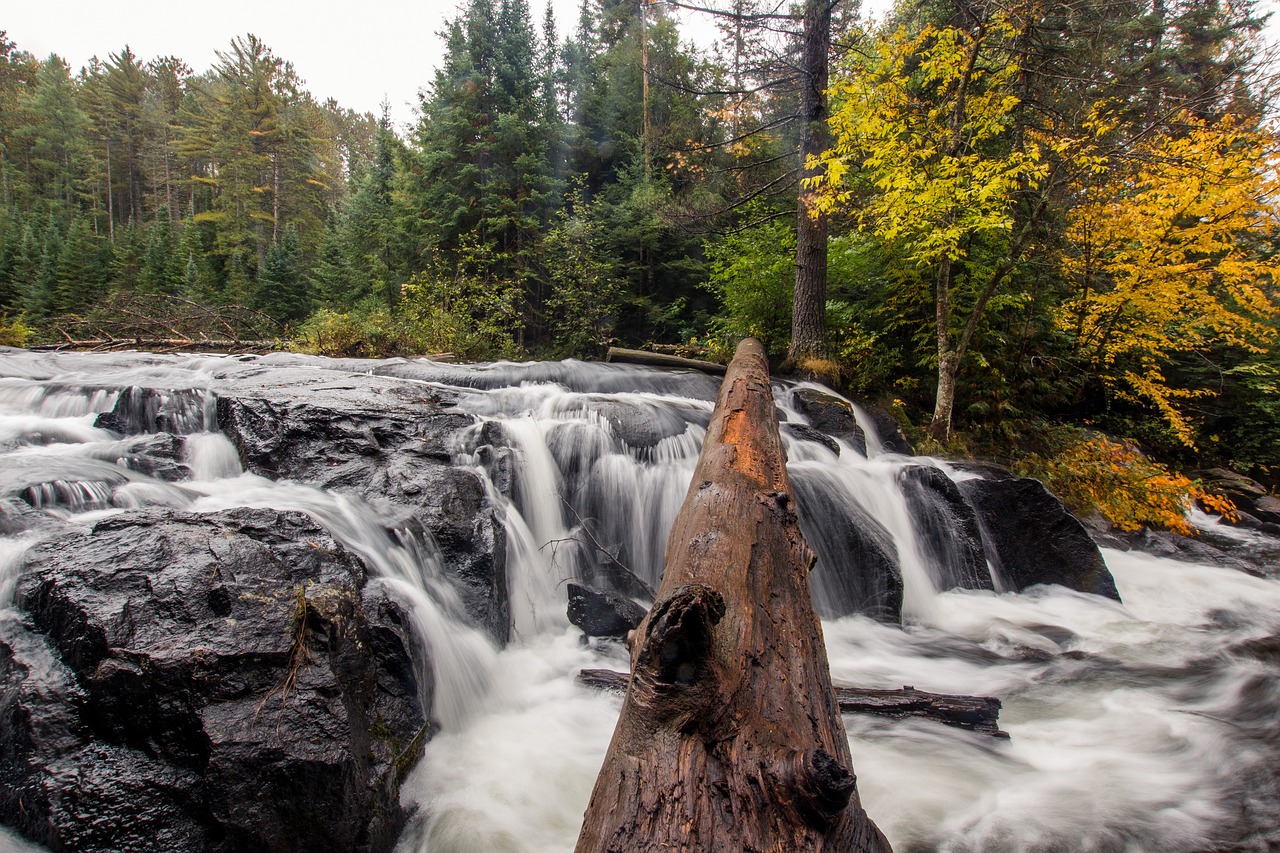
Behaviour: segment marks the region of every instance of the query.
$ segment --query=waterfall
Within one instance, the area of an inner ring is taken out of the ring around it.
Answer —
[[[567,581],[620,591],[647,604],[660,579],[666,535],[689,487],[718,382],[707,376],[577,362],[464,366],[415,361],[335,361],[287,355],[258,358],[8,354],[0,358],[0,614],[5,619],[26,551],[60,524],[80,525],[153,506],[201,513],[248,506],[303,511],[369,566],[373,579],[406,605],[434,684],[433,714],[440,726],[401,794],[419,809],[399,842],[401,853],[535,853],[570,850],[620,702],[574,684],[579,668],[626,669],[626,648],[610,641],[583,642],[564,614]],[[1017,593],[992,572],[972,522],[953,511],[967,474],[939,462],[893,454],[865,411],[850,414],[865,437],[865,454],[849,438],[821,441],[792,400],[793,385],[774,387],[803,531],[818,558],[811,579],[836,682],[1000,696],[1008,742],[919,721],[845,716],[863,804],[899,850],[993,851],[1274,849],[1280,840],[1275,722],[1280,706],[1274,642],[1280,583],[1236,571],[1114,551],[1103,552],[1125,603],[1054,586]],[[466,595],[432,536],[391,505],[309,481],[273,480],[245,468],[232,437],[219,430],[218,401],[242,393],[265,394],[271,370],[353,394],[429,398],[460,417],[449,446],[429,451],[474,474],[506,535],[505,579],[512,639],[501,648],[469,613]]]

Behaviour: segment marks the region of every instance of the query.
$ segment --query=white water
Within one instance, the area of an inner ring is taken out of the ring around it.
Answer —
[[[368,562],[376,575],[410,606],[417,630],[432,650],[439,730],[403,792],[420,810],[399,844],[401,853],[532,853],[570,850],[618,712],[619,699],[576,687],[572,677],[583,667],[625,669],[626,657],[616,644],[582,645],[564,615],[564,581],[585,576],[616,579],[618,562],[655,587],[666,533],[687,487],[710,408],[705,381],[625,368],[562,365],[440,369],[410,362],[385,365],[406,381],[465,386],[457,406],[501,427],[515,462],[514,494],[490,483],[490,495],[506,520],[514,641],[501,651],[467,622],[433,543],[400,531],[390,540],[375,510],[362,501],[295,483],[275,483],[242,471],[233,444],[211,429],[213,397],[257,364],[324,366],[330,363],[284,356],[245,363],[230,359],[0,357],[0,486],[72,524],[150,504],[205,512],[239,505],[304,510]],[[1280,631],[1280,584],[1225,569],[1106,551],[1124,604],[1053,587],[1019,594],[934,589],[935,580],[896,482],[902,458],[880,453],[878,439],[869,434],[869,459],[787,438],[793,474],[808,477],[873,517],[890,537],[904,576],[906,629],[851,615],[823,623],[833,677],[838,682],[1000,696],[1007,741],[922,722],[846,716],[863,805],[900,851],[1126,851],[1270,850],[1280,844],[1276,775],[1280,689],[1276,662],[1239,652],[1238,644]],[[180,439],[190,478],[175,485],[120,467],[134,441],[93,427],[94,415],[117,405],[119,388],[133,384],[183,391],[162,415]],[[0,538],[0,604],[9,601],[22,558],[40,530]],[[616,403],[656,430],[630,445]],[[478,464],[479,421],[474,436],[461,437],[457,464]],[[20,848],[0,831],[0,851]]]

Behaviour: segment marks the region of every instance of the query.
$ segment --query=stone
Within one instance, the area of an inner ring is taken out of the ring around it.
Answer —
[[[109,518],[33,546],[15,600],[27,622],[0,624],[0,773],[11,791],[0,795],[0,820],[51,848],[90,852],[155,850],[205,852],[319,850],[390,851],[404,821],[398,788],[427,738],[431,684],[421,682],[406,611],[367,576],[366,566],[303,513],[241,508],[207,515],[154,508]]]
[[[568,606],[567,611],[570,622],[582,630],[588,637],[625,638],[629,631],[634,630],[646,616],[647,610],[632,599],[614,592],[603,592],[570,582],[567,586],[568,594]]]
[[[1223,494],[1233,502],[1238,509],[1258,523],[1280,524],[1280,500],[1269,494],[1265,486],[1250,478],[1225,468],[1211,468],[1197,472],[1199,478],[1209,491]]]
[[[323,377],[303,387],[271,385],[225,394],[218,399],[217,423],[236,445],[246,470],[274,479],[292,479],[325,489],[354,494],[397,517],[399,526],[428,532],[438,549],[446,574],[455,581],[468,613],[500,643],[509,638],[509,606],[506,587],[505,529],[496,517],[479,472],[453,463],[452,454],[459,434],[476,423],[472,416],[444,409],[437,397],[373,377],[354,377],[342,382]]]
[[[967,503],[973,508],[982,531],[985,550],[1001,588],[1018,591],[1039,584],[1056,584],[1080,591],[1119,600],[1119,594],[1098,548],[1083,525],[1038,480],[1009,476],[997,479],[975,478],[961,481],[958,486]]]
[[[799,388],[792,391],[791,402],[794,408],[807,418],[813,428],[833,438],[845,441],[864,457],[867,451],[866,437],[861,427],[857,424],[852,406],[846,401],[812,388]]]
[[[815,611],[825,619],[859,613],[884,622],[900,622],[904,593],[904,587],[897,551],[890,533],[868,512],[813,472],[795,471],[791,479],[801,532],[818,559],[810,575]]]
[[[903,468],[899,476],[905,499],[938,589],[995,589],[982,539],[981,528],[973,509],[965,501],[958,487],[942,469],[931,465],[912,465]]]

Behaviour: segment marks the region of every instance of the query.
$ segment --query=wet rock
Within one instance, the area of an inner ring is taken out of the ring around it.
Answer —
[[[838,456],[840,452],[840,445],[830,436],[809,425],[789,422],[780,423],[780,428],[783,433],[799,440],[819,443]]]
[[[592,403],[592,410],[600,414],[610,425],[615,435],[629,448],[648,451],[665,439],[683,434],[686,430],[689,417],[705,426],[710,421],[710,412],[699,408],[679,408],[663,405],[648,405],[607,400]]]
[[[884,451],[910,456],[916,454],[914,449],[903,433],[899,421],[887,408],[876,404],[860,403],[861,408],[879,437]]]
[[[613,592],[602,592],[571,582],[568,586],[568,616],[572,624],[579,628],[589,637],[623,638],[638,626],[647,613],[646,609],[630,598]]]
[[[469,613],[501,643],[509,637],[509,607],[506,590],[504,530],[495,515],[478,472],[451,463],[459,433],[475,424],[472,416],[440,409],[439,400],[428,394],[406,398],[404,389],[370,377],[353,377],[345,382],[328,382],[299,389],[267,387],[273,398],[231,393],[218,399],[218,423],[237,446],[246,470],[275,479],[293,479],[326,489],[353,494],[393,512],[404,526],[428,531],[439,549],[446,573],[456,581]]]
[[[1249,531],[1225,525],[1218,529],[1198,530],[1197,535],[1189,537],[1168,531],[1147,529],[1131,532],[1121,532],[1113,537],[1125,551],[1130,549],[1182,562],[1230,568],[1260,577],[1276,577],[1280,570],[1280,539],[1260,531]]]
[[[134,386],[120,390],[113,408],[108,412],[100,413],[95,420],[95,427],[126,435],[149,433],[187,434],[204,431],[210,426],[213,400],[211,393],[201,389],[179,389],[173,390]]]
[[[815,609],[824,619],[859,613],[884,622],[900,622],[904,592],[903,581],[896,548],[889,532],[862,507],[848,502],[844,495],[818,477],[799,474],[791,478],[801,532],[818,559],[810,575]]]
[[[1081,591],[1119,600],[1119,594],[1097,546],[1081,523],[1038,480],[1010,476],[999,479],[976,478],[959,482],[959,490],[974,511],[982,532],[986,554],[1004,588],[1020,591],[1036,584],[1057,584]]]
[[[844,400],[811,388],[800,388],[792,391],[791,401],[796,410],[806,417],[812,427],[825,434],[846,442],[861,454],[866,455],[866,435],[856,422],[852,406]]]
[[[0,763],[8,790],[0,794],[0,819],[51,848],[81,851],[195,851],[391,850],[403,821],[398,786],[420,753],[428,729],[421,698],[431,695],[411,657],[406,615],[378,584],[367,582],[363,564],[302,513],[240,509],[206,516],[156,509],[113,518],[33,548],[15,600],[30,626],[0,625]]]
[[[974,511],[965,501],[957,485],[939,468],[929,465],[913,465],[902,469],[900,479],[907,505],[939,590],[958,588],[967,589],[994,589],[982,540],[981,529]]]
[[[1233,502],[1237,508],[1260,523],[1280,524],[1280,500],[1269,494],[1265,486],[1252,479],[1233,471],[1222,468],[1212,468],[1198,472],[1199,478],[1209,491],[1223,494]]]

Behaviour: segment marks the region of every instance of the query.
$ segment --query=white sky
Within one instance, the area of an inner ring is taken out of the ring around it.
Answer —
[[[10,0],[0,15],[0,27],[17,46],[41,58],[57,52],[77,71],[95,55],[103,59],[127,45],[144,61],[163,55],[177,55],[198,72],[213,65],[216,50],[225,50],[234,36],[255,33],[280,57],[293,63],[309,91],[320,100],[332,97],[345,107],[377,114],[384,98],[390,103],[394,122],[400,127],[413,121],[418,89],[428,85],[443,48],[436,34],[464,0],[364,0],[295,2],[283,0],[223,0],[206,8],[199,4],[184,4],[191,13],[183,14],[172,0],[126,0],[122,4],[97,0]],[[579,0],[552,0],[560,38],[577,25]],[[873,15],[890,5],[890,0],[864,0],[864,10]],[[540,27],[546,0],[529,0],[536,26]],[[1280,0],[1261,0],[1263,10],[1276,10]],[[708,32],[705,20],[695,29],[686,25],[686,33]],[[1269,33],[1275,42],[1280,20],[1273,20]],[[694,13],[683,13],[683,18],[698,18]]]
[[[17,46],[41,58],[57,52],[76,72],[95,55],[102,59],[128,45],[144,61],[163,55],[176,55],[198,72],[206,70],[216,61],[215,50],[225,50],[234,36],[255,33],[278,57],[292,62],[311,93],[319,100],[332,97],[345,107],[377,114],[385,96],[397,126],[413,121],[418,89],[429,85],[443,49],[437,33],[465,0],[372,0],[295,2],[291,0],[225,0],[206,6],[195,3],[176,4],[169,0],[126,0],[121,4],[98,0],[11,0],[0,14],[0,27]],[[579,0],[552,0],[560,39],[577,27]],[[535,25],[540,33],[546,0],[529,0]]]

